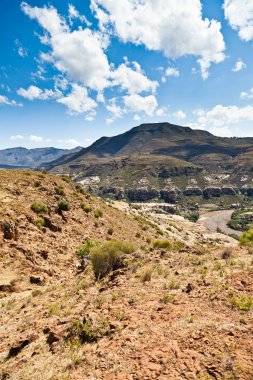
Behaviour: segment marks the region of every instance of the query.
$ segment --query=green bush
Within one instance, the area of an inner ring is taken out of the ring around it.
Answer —
[[[38,218],[35,223],[38,228],[42,228],[44,226],[45,222],[43,218]]]
[[[245,295],[241,296],[237,296],[237,298],[234,294],[230,299],[230,301],[232,308],[233,308],[246,312],[250,311],[253,305],[253,298],[249,296]]]
[[[171,249],[172,247],[172,243],[170,241],[166,240],[156,240],[153,245],[154,248],[165,249]]]
[[[99,218],[103,216],[103,214],[102,210],[98,209],[96,210],[95,211],[95,218]]]
[[[63,199],[64,200],[59,201],[58,206],[58,211],[69,211],[70,209],[69,202],[67,200]]]
[[[98,245],[98,243],[97,242],[90,239],[87,239],[84,244],[79,247],[78,247],[76,255],[77,255],[77,257],[82,259],[83,258],[89,256],[90,252],[92,248]]]
[[[253,246],[253,228],[251,228],[251,229],[244,233],[243,234],[240,238],[240,241],[241,245],[248,246]]]
[[[56,194],[61,196],[65,196],[66,194],[64,189],[61,185],[61,187],[56,186],[58,187],[54,187],[56,188],[54,189]]]
[[[78,184],[77,186],[76,184],[76,190],[80,193],[84,195],[86,194],[86,192],[82,185]]]
[[[6,232],[4,233],[9,232],[11,231],[11,224],[9,222],[5,221],[3,221],[2,226],[3,232]]]
[[[90,213],[92,210],[90,206],[83,204],[82,203],[81,207],[83,210],[84,211],[87,213]]]
[[[43,202],[39,201],[36,201],[32,203],[31,207],[32,211],[33,211],[38,214],[41,213],[46,213],[48,212],[48,208],[47,207]]]
[[[113,235],[114,230],[112,229],[114,228],[109,228],[107,232],[109,235]]]
[[[131,253],[134,251],[134,247],[130,244],[126,242],[120,241],[109,241],[98,247],[94,247],[91,251],[91,258],[93,270],[95,275],[96,279],[100,279],[106,276],[109,272],[118,268],[119,264],[119,259],[123,256]]]
[[[72,183],[73,182],[71,178],[67,175],[61,175],[61,179],[66,182],[68,183]]]

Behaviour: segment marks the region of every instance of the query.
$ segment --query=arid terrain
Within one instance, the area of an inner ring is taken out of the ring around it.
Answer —
[[[182,216],[159,213],[145,206],[129,205],[123,202],[105,201],[90,195],[68,177],[30,171],[0,170],[0,216],[1,220],[0,257],[0,379],[19,380],[188,380],[253,380],[253,248],[239,245],[237,240],[223,234],[208,231],[203,225],[185,220]]]

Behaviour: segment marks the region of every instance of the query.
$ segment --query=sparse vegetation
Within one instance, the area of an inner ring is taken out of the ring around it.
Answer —
[[[107,242],[102,245],[98,247],[94,247],[91,251],[91,258],[93,270],[95,275],[96,279],[100,279],[106,276],[109,272],[118,268],[123,265],[122,264],[121,260],[124,255],[128,255],[134,251],[134,247],[130,244],[126,242],[120,241],[110,241],[112,242]]]
[[[171,249],[172,247],[172,243],[170,241],[166,240],[156,240],[153,245],[154,248],[161,249]]]
[[[67,200],[63,199],[59,201],[58,206],[58,211],[69,211],[70,209],[69,202]]]
[[[65,196],[66,195],[65,191],[63,187],[57,186],[58,187],[54,187],[56,188],[54,189],[56,194],[60,196]]]
[[[31,207],[32,211],[33,211],[38,214],[40,214],[41,212],[41,214],[49,212],[48,211],[48,207],[43,202],[39,201],[36,201],[32,203]]]
[[[43,218],[37,218],[35,222],[35,223],[38,228],[42,228],[45,224],[45,222]]]
[[[98,209],[96,209],[94,215],[95,215],[95,219],[96,217],[97,219],[102,217],[103,215],[103,214],[102,210]]]
[[[89,206],[85,204],[82,204],[81,207],[85,213],[86,211],[87,215],[89,213],[92,211],[92,208]]]
[[[252,246],[253,248],[253,228],[252,228],[246,232],[241,236],[240,241],[241,245],[248,246]]]
[[[250,311],[253,305],[253,299],[252,297],[247,295],[237,296],[233,294],[230,298],[230,303],[232,307],[233,308],[246,312]]]

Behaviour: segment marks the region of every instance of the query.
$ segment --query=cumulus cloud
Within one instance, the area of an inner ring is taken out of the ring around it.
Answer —
[[[57,98],[61,96],[63,96],[62,95],[61,91],[57,90],[49,90],[47,89],[43,90],[36,86],[32,85],[27,89],[21,88],[18,91],[17,89],[17,94],[29,100],[33,100],[37,99],[42,100],[47,100],[51,98]]]
[[[247,92],[243,91],[242,93],[241,91],[240,98],[243,99],[252,99],[253,97],[253,87]]]
[[[80,144],[76,139],[72,138],[66,140],[62,139],[58,139],[57,142],[62,144],[62,143],[66,145],[71,147],[71,148],[75,147],[80,146]]]
[[[19,135],[12,135],[10,138],[11,141],[20,141],[25,139],[26,138],[22,135],[18,134]]]
[[[180,121],[184,120],[186,118],[186,114],[181,110],[179,110],[175,112],[172,114],[172,116]]]
[[[140,65],[136,62],[133,63],[133,68],[129,67],[128,63],[121,64],[111,75],[112,79],[112,85],[116,86],[120,86],[121,90],[127,90],[129,94],[136,94],[144,92],[150,92],[154,93],[158,86],[158,81],[153,81],[147,78]]]
[[[72,90],[69,94],[64,97],[57,99],[57,102],[66,106],[68,109],[69,114],[74,115],[85,113],[90,113],[88,114],[94,115],[94,110],[97,106],[97,104],[93,99],[89,97],[88,93],[87,88],[84,87],[77,84],[72,84]]]
[[[165,72],[166,77],[167,76],[178,77],[180,76],[180,73],[178,69],[177,68],[169,67],[168,67]]]
[[[110,33],[111,29],[119,38],[125,42],[131,42],[137,45],[143,44],[148,50],[162,51],[165,56],[175,58],[187,55],[194,55],[198,57],[198,62],[200,65],[203,79],[208,77],[208,69],[212,63],[219,63],[225,59],[224,51],[225,45],[221,30],[221,24],[215,20],[202,19],[202,6],[200,0],[179,0],[176,2],[172,0],[121,0],[120,2],[109,0],[91,0],[91,7],[95,15],[99,21],[100,28]]]
[[[0,95],[0,106],[3,105],[15,106],[22,107],[22,103],[18,103],[14,100],[11,100],[7,97],[3,95]]]
[[[230,125],[237,124],[245,122],[253,122],[253,106],[249,105],[244,107],[233,106],[229,106],[217,105],[213,109],[209,110],[198,109],[193,112],[197,119],[196,124],[192,125],[195,128],[203,129],[207,129],[211,132],[218,135],[223,136],[230,136],[231,132],[229,128]]]
[[[106,107],[107,110],[111,113],[111,117],[107,118],[106,120],[107,124],[109,124],[113,123],[116,119],[120,119],[121,118],[125,115],[126,111],[125,109],[118,105],[117,104],[117,99],[115,98],[109,100],[109,104]]]
[[[65,19],[60,16],[54,7],[48,7],[44,6],[44,8],[32,7],[25,3],[21,3],[22,11],[31,18],[37,20],[48,34],[47,39],[41,42],[51,45],[51,54],[47,53],[47,58],[51,60],[57,69],[68,74],[70,78],[80,82],[86,86],[96,90],[101,90],[108,86],[108,78],[110,75],[110,66],[106,55],[104,51],[108,41],[99,33],[91,30],[89,28],[70,31]]]
[[[84,15],[81,15],[75,7],[74,5],[70,4],[69,5],[69,10],[68,8],[69,15],[68,13],[69,19],[72,25],[73,20],[72,22],[73,19],[78,19],[82,22],[88,24],[86,25],[91,26],[91,24]]]
[[[148,116],[152,116],[158,105],[156,98],[154,95],[144,96],[144,97],[137,94],[131,94],[133,95],[125,96],[124,99],[124,103],[127,108],[130,112],[138,113],[139,112],[143,112]]]
[[[224,0],[224,7],[225,17],[233,29],[238,31],[240,38],[245,41],[249,41],[253,39],[253,2],[249,0]]]
[[[232,71],[234,72],[238,72],[246,68],[247,67],[245,63],[240,59],[235,63],[234,69],[233,67]]]
[[[30,141],[36,143],[40,143],[44,141],[44,138],[40,136],[34,135],[30,135],[29,138]]]

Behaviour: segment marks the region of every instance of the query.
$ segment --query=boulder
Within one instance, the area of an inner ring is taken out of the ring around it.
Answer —
[[[40,276],[36,276],[32,275],[31,277],[30,275],[30,283],[33,284],[42,285],[44,282],[44,277]]]
[[[107,195],[112,196],[116,199],[119,200],[123,199],[125,195],[124,193],[124,189],[120,187],[102,187],[100,190],[102,194],[103,195]]]
[[[249,196],[253,196],[253,187],[243,186],[244,187],[240,188],[240,192],[244,195]]]
[[[150,189],[146,188],[138,188],[134,189],[129,189],[127,193],[128,198],[132,201],[136,201],[143,202],[156,198],[160,196],[160,194],[158,190],[153,188]]]
[[[197,186],[195,187],[188,186],[188,188],[187,186],[183,193],[186,196],[199,196],[203,195],[203,191],[198,187]]]
[[[204,189],[203,194],[205,198],[219,197],[222,195],[222,189],[219,187],[208,187]]]

